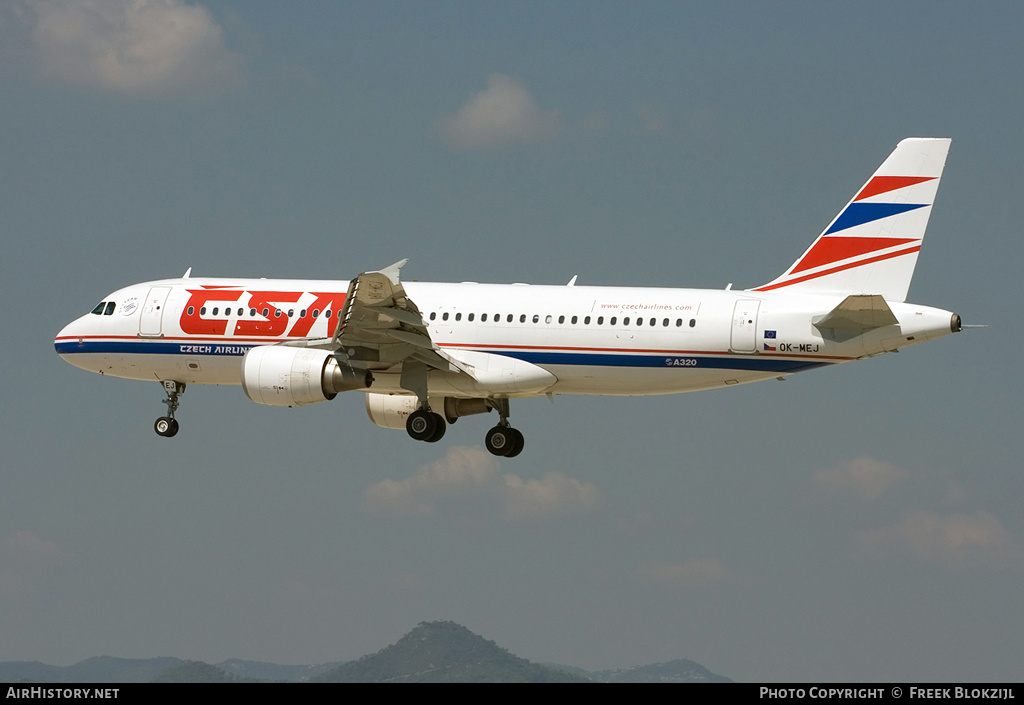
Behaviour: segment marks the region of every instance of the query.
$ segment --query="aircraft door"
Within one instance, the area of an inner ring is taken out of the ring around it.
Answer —
[[[756,351],[756,332],[760,300],[752,299],[743,299],[735,302],[732,324],[730,351],[744,353],[752,353]]]
[[[139,326],[139,336],[144,337],[162,337],[162,320],[167,299],[172,287],[168,286],[155,286],[150,289],[142,308]]]

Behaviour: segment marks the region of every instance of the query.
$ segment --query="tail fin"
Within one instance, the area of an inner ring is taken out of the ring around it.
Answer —
[[[905,301],[936,194],[951,139],[909,138],[903,140],[804,254],[782,276],[752,291],[784,289],[805,292],[868,295],[880,294],[888,301]]]

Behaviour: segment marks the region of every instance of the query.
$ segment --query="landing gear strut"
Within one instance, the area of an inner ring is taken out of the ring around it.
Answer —
[[[511,458],[519,455],[523,450],[525,443],[524,435],[518,430],[510,426],[508,421],[509,411],[509,399],[495,399],[492,405],[498,410],[500,419],[498,424],[487,432],[485,442],[488,451],[494,455]]]
[[[168,406],[168,415],[157,419],[154,425],[154,428],[157,434],[164,437],[172,437],[178,433],[179,425],[174,416],[179,404],[179,396],[184,393],[186,385],[182,383],[171,380],[164,380],[162,384],[167,397],[163,402]]]
[[[440,415],[431,411],[428,401],[427,390],[427,367],[423,363],[412,361],[404,363],[401,378],[401,386],[417,395],[419,408],[409,415],[406,424],[407,433],[414,439],[433,443],[440,440],[445,434],[447,425],[445,419]]]

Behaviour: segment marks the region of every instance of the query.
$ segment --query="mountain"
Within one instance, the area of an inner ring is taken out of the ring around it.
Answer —
[[[314,682],[504,682],[525,682],[534,683],[557,682],[585,682],[586,679],[547,667],[534,664],[515,655],[452,621],[422,622],[397,642],[376,653],[342,665],[313,679]]]
[[[607,670],[589,673],[591,679],[598,682],[617,683],[728,683],[732,680],[713,673],[696,662],[683,659],[668,662],[622,669]]]
[[[709,683],[732,682],[727,678],[714,674],[695,662],[682,659],[658,664],[593,672],[569,666],[536,664],[515,655],[452,621],[421,622],[395,643],[375,653],[351,662],[290,666],[232,659],[216,665],[167,657],[148,659],[124,659],[105,656],[87,659],[71,666],[59,667],[36,662],[0,662],[0,682],[62,683],[219,682],[237,683],[246,682],[501,682]]]
[[[307,681],[325,671],[338,667],[343,662],[333,662],[325,664],[309,665],[281,665],[269,663],[234,659],[230,659],[215,665],[226,673],[232,676],[237,680],[257,680],[275,682],[294,682]]]
[[[240,679],[234,678],[218,667],[198,661],[185,661],[169,667],[160,672],[151,682],[158,683],[219,683],[244,682]]]
[[[166,657],[143,659],[128,659],[102,656],[89,658],[67,667],[52,666],[38,662],[8,662],[0,663],[0,682],[13,682],[18,681],[48,683],[114,683],[149,682],[165,669],[182,663],[181,659]]]

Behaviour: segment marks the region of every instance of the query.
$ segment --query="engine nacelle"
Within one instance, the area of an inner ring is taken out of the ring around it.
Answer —
[[[366,408],[371,421],[380,427],[394,429],[405,429],[408,416],[419,408],[417,396],[368,393],[366,397]],[[483,398],[461,398],[445,397],[443,398],[429,398],[431,409],[441,414],[449,424],[454,423],[461,416],[490,412],[491,408]]]
[[[380,427],[392,429],[405,429],[408,416],[418,408],[418,400],[416,396],[369,393],[366,395],[366,407],[368,415],[373,423]]]
[[[317,349],[280,346],[259,346],[251,349],[244,356],[241,369],[243,389],[250,400],[265,405],[293,407],[323,402],[332,399],[340,392],[370,387],[373,380],[371,373],[339,364],[331,352]]]

